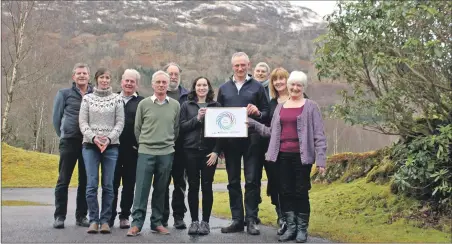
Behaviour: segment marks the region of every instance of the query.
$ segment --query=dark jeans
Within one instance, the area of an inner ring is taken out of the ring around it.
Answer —
[[[137,163],[138,155],[138,151],[131,146],[133,145],[119,145],[119,151],[118,160],[116,165],[114,181],[113,185],[114,187],[114,197],[112,206],[112,215],[111,219],[113,222],[116,217],[117,213],[118,192],[122,178],[122,188],[120,204],[121,211],[119,214],[119,219],[129,219],[130,214],[133,203],[136,174]]]
[[[213,194],[212,185],[214,178],[215,171],[217,166],[217,163],[211,166],[206,165],[209,158],[205,157],[212,152],[208,151],[202,151],[194,149],[185,149],[185,158],[187,163],[186,172],[187,170],[189,188],[188,191],[188,203],[192,220],[193,221],[198,221],[199,205],[199,194],[200,184],[201,182],[202,196],[202,211],[203,215],[202,217],[203,221],[208,222],[210,218],[213,202]]]
[[[311,173],[312,164],[302,164],[299,153],[290,153],[280,152],[278,156],[278,162],[280,165],[280,187],[281,207],[283,212],[294,211],[298,213],[303,213],[310,214],[309,190],[311,189],[310,173]]]
[[[243,198],[241,186],[241,160],[243,155],[243,162],[245,181],[245,194],[244,198],[245,208],[245,220],[257,220],[258,206],[260,199],[260,175],[259,170],[262,171],[260,166],[261,162],[259,161],[261,153],[263,153],[262,148],[259,143],[260,139],[259,135],[253,133],[247,138],[236,138],[227,140],[224,147],[224,152],[228,177],[228,189],[232,219],[236,221],[243,222],[244,220],[244,213]]]
[[[171,182],[171,178],[172,176],[174,189],[173,191],[171,205],[173,212],[173,216],[176,218],[184,218],[185,212],[187,212],[187,209],[185,205],[185,193],[187,185],[187,176],[185,170],[185,161],[186,161],[183,157],[183,148],[177,148],[174,155],[174,160],[172,166],[171,175],[167,183],[167,186],[165,194],[165,200],[163,218],[163,222],[167,222],[169,218],[170,213],[169,202],[169,186]]]
[[[78,159],[78,185],[76,201],[76,210],[75,215],[76,219],[80,219],[86,217],[88,209],[86,201],[86,188],[87,180],[83,157],[82,154],[82,139],[63,139],[60,140],[59,147],[60,154],[59,167],[59,175],[55,190],[55,207],[54,218],[61,218],[65,219],[67,214],[68,193],[68,189],[75,166]]]
[[[96,145],[92,144],[87,144],[83,146],[83,154],[87,176],[86,200],[87,200],[89,211],[89,219],[90,223],[98,223],[103,224],[108,222],[111,218],[112,210],[112,204],[114,196],[113,187],[114,173],[118,156],[118,145],[110,145],[102,154]],[[99,180],[99,165],[101,166],[102,204],[102,209],[99,217],[98,189]]]
[[[151,218],[151,228],[155,228],[158,226],[162,225],[162,221],[164,208],[164,201],[166,185],[169,178],[173,160],[173,153],[166,155],[152,155],[139,153],[138,157],[136,175],[136,189],[134,199],[132,214],[133,220],[131,226],[136,226],[141,230],[145,221],[149,195],[150,194],[151,184],[153,184],[153,190],[151,202],[152,211]]]

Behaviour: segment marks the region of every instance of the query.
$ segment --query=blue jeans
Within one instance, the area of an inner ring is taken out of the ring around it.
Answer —
[[[83,147],[82,153],[85,163],[87,178],[86,197],[89,213],[89,219],[90,223],[98,223],[102,224],[106,223],[110,220],[112,212],[112,204],[114,197],[113,183],[116,164],[118,156],[118,147],[114,145],[109,146],[102,154],[95,144],[84,144]],[[99,164],[101,165],[102,175],[102,210],[99,218],[99,206],[97,194],[98,193],[99,177]]]

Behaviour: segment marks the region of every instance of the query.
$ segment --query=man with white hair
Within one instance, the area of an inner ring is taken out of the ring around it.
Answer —
[[[270,68],[268,64],[264,62],[260,62],[255,66],[254,71],[254,76],[253,74],[254,79],[261,83],[264,86],[265,90],[268,100],[270,100],[269,86],[269,77],[271,72]]]
[[[178,140],[175,143],[175,153],[170,178],[167,184],[167,189],[165,195],[165,208],[163,216],[163,225],[167,227],[170,212],[169,201],[169,187],[172,176],[174,188],[172,195],[171,208],[172,206],[174,221],[174,227],[177,229],[185,229],[186,225],[183,219],[187,209],[185,205],[185,194],[187,183],[186,184],[187,178],[185,171],[185,158],[184,160],[182,141]],[[178,64],[174,62],[170,62],[162,69],[167,72],[170,77],[170,82],[168,86],[167,96],[168,96],[178,101],[181,106],[187,99],[189,91],[181,85],[181,76],[182,70]]]
[[[114,184],[114,195],[112,213],[111,218],[109,222],[109,226],[112,227],[117,214],[118,190],[122,178],[122,188],[120,205],[121,211],[119,214],[120,226],[121,229],[125,229],[130,227],[129,218],[133,202],[136,171],[138,152],[138,144],[134,132],[135,119],[138,103],[145,98],[138,95],[137,89],[140,79],[140,75],[138,71],[134,69],[126,69],[122,75],[121,84],[122,91],[119,93],[123,100],[124,104],[124,109],[125,121],[124,128],[119,138],[120,142],[118,158],[115,171]]]
[[[154,91],[153,95],[142,100],[138,105],[136,115],[134,131],[138,142],[138,157],[136,175],[136,187],[132,213],[133,220],[127,236],[137,236],[142,229],[145,220],[148,202],[151,186],[153,184],[151,225],[151,230],[161,234],[169,234],[169,231],[164,227],[162,223],[164,208],[164,200],[166,187],[170,174],[173,161],[175,142],[178,136],[179,130],[179,120],[180,106],[177,100],[169,97],[166,94],[170,80],[169,76],[166,72],[159,70],[152,75],[152,87]]]
[[[259,168],[261,169],[260,155],[263,154],[263,150],[260,146],[261,137],[252,130],[249,130],[247,138],[227,138],[224,144],[223,150],[225,158],[228,177],[228,183],[229,199],[232,216],[232,224],[221,229],[221,233],[231,233],[243,231],[246,223],[248,234],[255,235],[260,234],[257,224],[258,205],[260,198],[260,179]],[[265,121],[268,115],[269,111],[268,99],[263,86],[248,74],[250,63],[248,55],[242,52],[238,52],[233,55],[231,59],[232,68],[234,73],[230,80],[220,86],[218,93],[217,101],[224,107],[246,107],[248,116],[259,121]],[[245,180],[245,187],[244,202],[241,187],[241,160],[243,156],[243,164]]]

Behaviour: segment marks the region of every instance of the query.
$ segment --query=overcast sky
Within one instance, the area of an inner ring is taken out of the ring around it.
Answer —
[[[324,1],[321,0],[317,1],[289,1],[293,4],[298,5],[309,8],[316,12],[317,13],[322,17],[333,12],[335,5],[336,1]]]

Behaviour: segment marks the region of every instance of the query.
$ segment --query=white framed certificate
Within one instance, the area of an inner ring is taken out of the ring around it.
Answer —
[[[205,127],[204,128],[204,137],[221,137],[225,138],[244,137],[248,137],[248,127],[246,123],[247,119],[247,112],[246,107],[217,107],[213,108],[207,108],[204,120]]]

